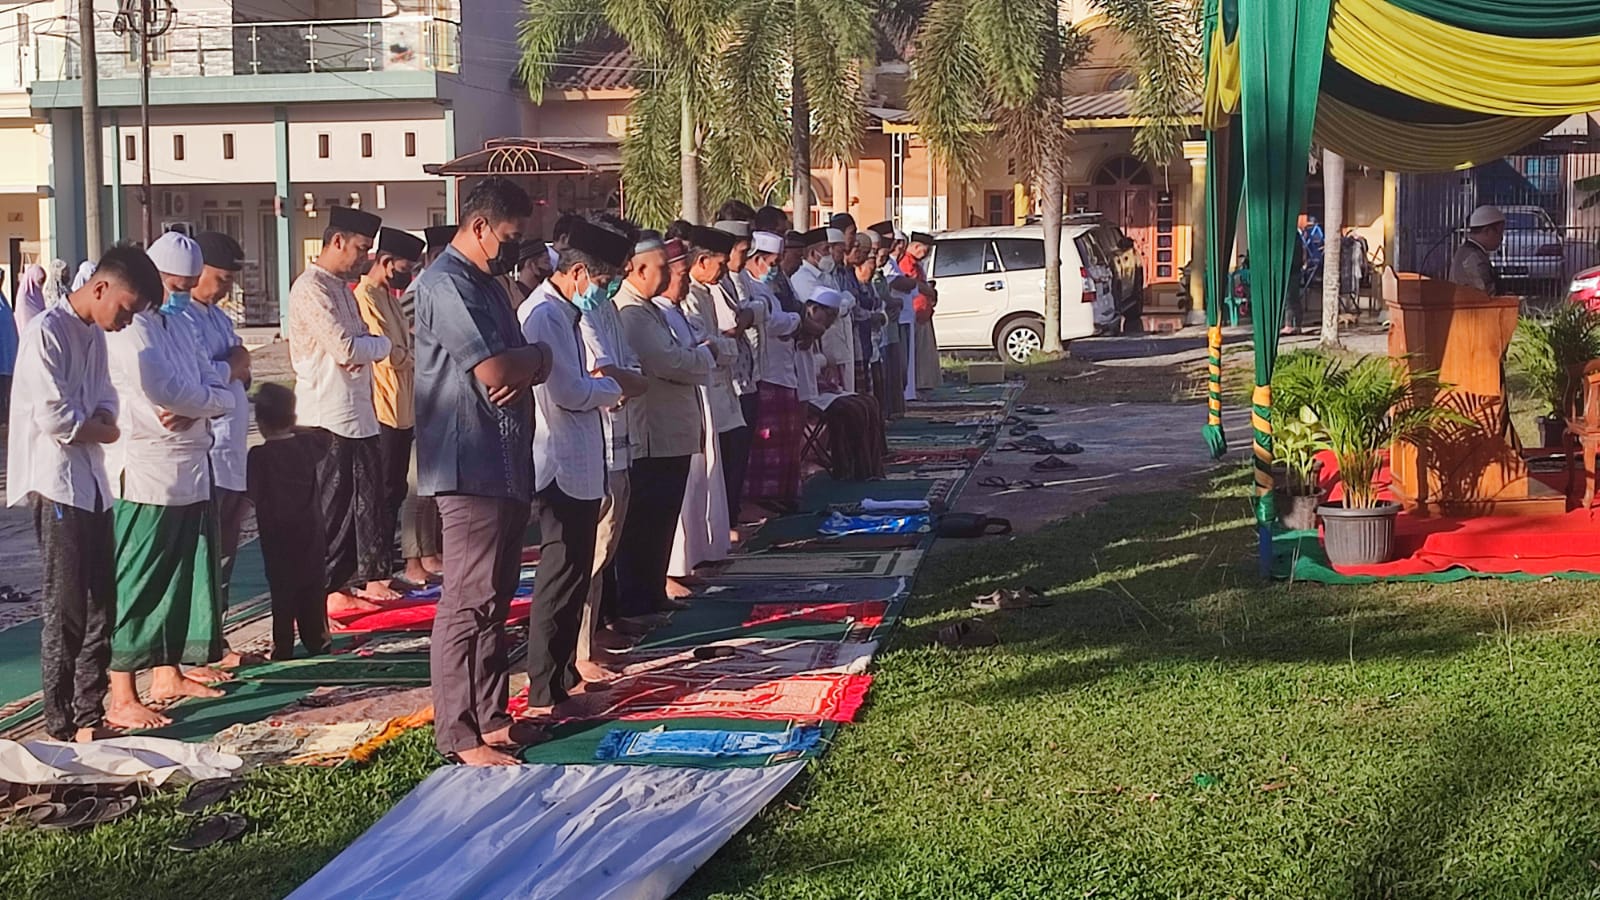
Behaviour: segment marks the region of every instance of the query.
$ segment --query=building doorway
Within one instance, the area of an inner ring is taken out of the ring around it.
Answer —
[[[1118,225],[1133,240],[1148,273],[1154,273],[1155,234],[1154,230],[1155,192],[1152,175],[1148,167],[1134,157],[1122,155],[1109,158],[1095,173],[1090,189],[1092,209],[1101,213],[1106,221]]]

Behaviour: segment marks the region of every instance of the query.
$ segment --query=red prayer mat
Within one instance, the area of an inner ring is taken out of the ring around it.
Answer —
[[[796,621],[849,622],[862,627],[876,627],[882,623],[888,604],[884,601],[858,601],[799,606],[793,604],[761,603],[752,605],[742,625],[746,628],[776,623]]]
[[[428,631],[432,629],[437,607],[437,603],[413,603],[404,607],[387,609],[337,621],[334,626],[337,633],[392,631]],[[512,601],[507,623],[520,623],[528,618],[532,602],[531,598],[520,598]]]
[[[701,717],[779,721],[790,720],[852,722],[863,704],[873,677],[868,675],[819,674],[772,678],[728,676],[697,682],[661,676],[645,676],[620,680],[608,691],[576,695],[557,707],[554,715],[535,717],[558,722],[601,719],[642,720]],[[507,708],[514,717],[527,716],[527,695],[525,690],[512,698]]]

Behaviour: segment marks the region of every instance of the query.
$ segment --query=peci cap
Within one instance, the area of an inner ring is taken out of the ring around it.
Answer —
[[[665,241],[665,247],[669,264],[680,261],[685,260],[687,256],[687,248],[683,241],[676,238]]]
[[[818,286],[807,299],[808,302],[836,310],[841,310],[843,303],[843,296],[839,291],[823,286]]]
[[[441,249],[450,244],[460,226],[453,224],[430,226],[424,229],[424,233],[426,240],[426,249],[431,251]]]
[[[204,266],[231,272],[240,272],[245,254],[241,246],[230,236],[221,232],[212,231],[202,233],[194,239],[199,246]]]
[[[832,242],[829,233],[831,229],[825,228],[816,228],[804,233],[803,237],[804,241],[804,246],[809,247],[821,244],[826,244]]]
[[[567,236],[569,248],[580,251],[609,266],[620,269],[633,254],[633,242],[620,233],[585,220],[574,221]]]
[[[924,232],[914,232],[909,235],[909,243],[920,243],[931,247],[934,243],[934,237]]]
[[[734,235],[722,230],[700,226],[694,226],[690,231],[688,237],[689,243],[695,247],[712,253],[725,255],[730,254],[740,239]]]
[[[381,227],[374,251],[387,254],[393,257],[410,261],[414,263],[420,261],[425,249],[425,241],[405,231],[389,227]]]
[[[200,275],[203,265],[202,251],[195,240],[179,232],[170,231],[165,233],[150,246],[147,255],[161,273],[181,277],[196,277]]]
[[[781,253],[784,248],[785,243],[783,238],[771,232],[757,231],[752,234],[751,241],[751,248],[754,253]]]
[[[349,207],[333,207],[329,212],[329,227],[342,232],[361,235],[375,239],[381,227],[382,218],[367,212]]]
[[[737,220],[723,220],[714,223],[713,227],[717,230],[733,235],[737,238],[742,239],[750,238],[752,234],[751,224],[745,221]]]
[[[867,230],[877,234],[885,238],[893,238],[895,231],[892,222],[886,220],[869,226]]]

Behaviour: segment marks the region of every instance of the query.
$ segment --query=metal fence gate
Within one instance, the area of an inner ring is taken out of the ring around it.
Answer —
[[[1575,187],[1579,180],[1600,174],[1600,153],[1542,144],[1525,152],[1463,171],[1402,176],[1400,180],[1398,261],[1400,270],[1445,277],[1451,255],[1465,235],[1464,225],[1472,210],[1481,203],[1498,205],[1507,216],[1506,240],[1494,258],[1504,286],[1530,295],[1547,296],[1563,295],[1573,275],[1600,264],[1600,199],[1584,209],[1592,193]]]

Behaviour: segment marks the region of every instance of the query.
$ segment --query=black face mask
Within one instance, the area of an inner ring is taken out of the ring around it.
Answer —
[[[516,270],[522,242],[518,240],[501,240],[497,255],[488,260],[488,270],[490,275],[497,276],[506,274]]]
[[[389,281],[391,289],[399,291],[404,291],[410,286],[413,280],[413,274],[410,272],[396,272],[391,275]]]

